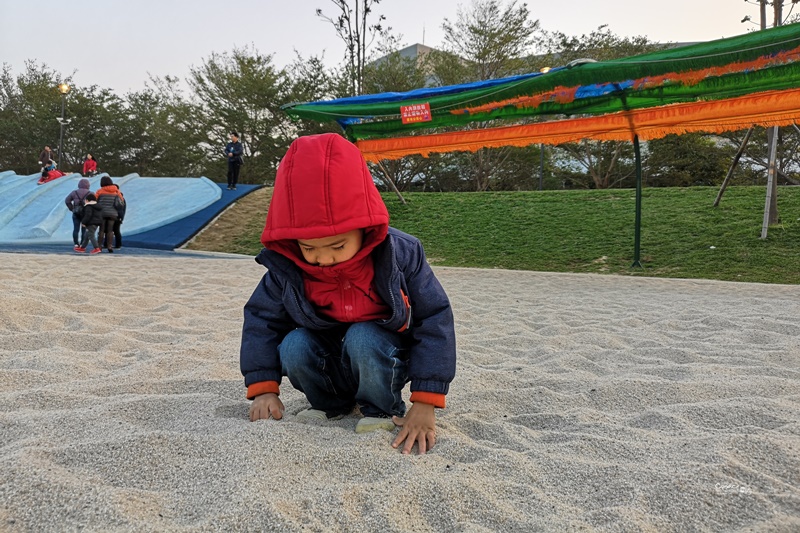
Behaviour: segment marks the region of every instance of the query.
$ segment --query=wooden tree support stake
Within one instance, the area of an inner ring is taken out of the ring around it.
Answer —
[[[734,158],[726,176],[722,184],[719,192],[713,204],[713,207],[717,207],[728,184],[740,159],[751,136],[754,128],[751,126],[748,130]]]

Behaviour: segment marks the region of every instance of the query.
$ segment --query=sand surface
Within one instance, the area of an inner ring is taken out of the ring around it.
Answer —
[[[448,397],[448,408],[438,413],[439,442],[427,456],[404,456],[389,446],[390,433],[354,434],[355,416],[322,425],[299,424],[294,415],[308,404],[286,381],[282,396],[288,411],[284,420],[249,423],[238,361],[242,308],[264,271],[250,258],[179,255],[135,256],[122,254],[97,256],[0,254],[0,531],[594,531],[800,531],[800,286],[443,268],[435,269],[453,302],[459,350],[458,373]]]

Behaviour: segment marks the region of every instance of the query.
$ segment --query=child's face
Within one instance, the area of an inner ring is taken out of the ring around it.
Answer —
[[[305,239],[297,241],[304,259],[311,264],[321,266],[331,266],[349,260],[355,256],[362,246],[363,234],[363,230],[357,229],[349,232],[328,237],[315,239]]]

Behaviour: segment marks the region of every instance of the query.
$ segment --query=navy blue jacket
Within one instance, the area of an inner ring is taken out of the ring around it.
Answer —
[[[374,263],[374,280],[377,293],[393,312],[389,319],[375,321],[390,331],[402,331],[407,338],[409,349],[409,374],[412,392],[421,391],[446,395],[455,373],[456,351],[453,313],[448,298],[426,260],[423,248],[418,239],[393,228],[389,228],[387,238],[371,252]],[[316,330],[324,330],[342,325],[317,314],[313,306],[305,297],[301,271],[291,260],[279,253],[264,248],[255,260],[269,269],[245,306],[241,350],[241,370],[245,378],[245,386],[264,381],[281,382],[281,367],[277,347],[288,333],[300,327]],[[405,304],[404,294],[408,296],[409,306]]]
[[[83,214],[81,224],[85,226],[98,226],[103,223],[102,206],[95,202],[84,206]]]
[[[242,163],[243,147],[240,141],[233,142],[232,141],[226,144],[225,150],[225,154],[233,153],[233,156],[228,156],[228,162]]]

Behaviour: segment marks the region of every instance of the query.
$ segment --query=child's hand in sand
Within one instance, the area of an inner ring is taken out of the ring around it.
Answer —
[[[393,416],[394,423],[401,428],[400,432],[392,443],[393,448],[398,448],[405,441],[402,451],[403,454],[409,454],[415,442],[418,444],[418,452],[421,456],[434,447],[436,438],[435,414],[433,405],[417,402],[412,404],[412,406],[404,417]]]
[[[284,406],[277,394],[271,393],[267,393],[255,397],[251,405],[249,413],[250,419],[252,421],[271,418],[278,420],[282,418],[284,410]]]

